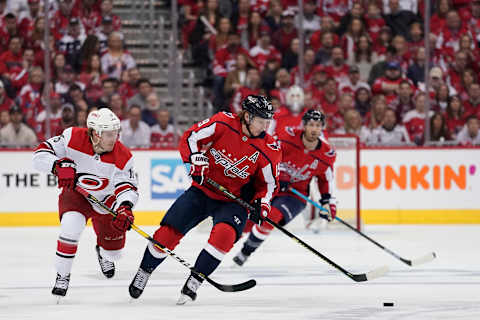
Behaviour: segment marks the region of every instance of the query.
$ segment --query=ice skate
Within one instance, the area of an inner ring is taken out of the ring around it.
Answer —
[[[196,292],[204,280],[199,277],[192,274],[191,274],[184,285],[181,291],[181,294],[177,302],[177,305],[183,305],[188,302],[192,302],[196,300],[197,294]]]
[[[233,260],[235,264],[232,266],[237,267],[242,267],[244,263],[245,263],[248,258],[248,256],[243,254],[241,250],[233,259]]]
[[[129,287],[129,293],[132,298],[136,299],[140,297],[144,290],[151,274],[147,272],[140,268],[139,268]]]
[[[96,249],[98,259],[101,269],[102,272],[106,278],[111,278],[114,276],[115,272],[115,267],[114,263],[103,258],[100,254],[100,247],[97,245],[96,244],[95,251]]]
[[[69,285],[70,277],[70,273],[65,276],[61,276],[61,275],[57,273],[56,280],[55,284],[52,290],[53,295],[58,297],[57,304],[59,303],[60,298],[64,297],[66,295]]]

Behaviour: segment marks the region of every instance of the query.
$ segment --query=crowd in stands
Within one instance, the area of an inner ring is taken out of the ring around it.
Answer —
[[[112,12],[113,5],[112,0],[51,0],[49,8],[44,8],[42,0],[0,0],[0,147],[20,148],[34,146],[46,138],[61,134],[64,129],[73,126],[86,127],[87,114],[94,109],[108,107],[122,120],[121,140],[129,147],[170,149],[176,147],[179,134],[172,125],[169,111],[163,107],[149,80],[142,77],[131,54],[125,49],[120,18]],[[44,37],[46,13],[50,21],[50,41],[45,44]],[[47,83],[45,75],[46,60],[51,72],[51,82]],[[46,58],[46,48],[50,49]]]
[[[425,145],[425,119],[429,120],[431,141],[445,144],[480,145],[479,121],[480,117],[480,86],[478,76],[480,69],[480,0],[432,0],[430,35],[424,36],[425,4],[424,0],[304,0],[302,20],[299,14],[298,0],[183,0],[182,5],[182,44],[191,51],[195,64],[203,67],[212,86],[214,104],[219,110],[238,111],[243,98],[250,94],[261,94],[269,96],[277,109],[272,133],[301,126],[301,114],[308,108],[318,108],[326,114],[328,121],[326,132],[357,134],[366,145]],[[428,65],[430,90],[426,92],[424,65]],[[303,55],[304,72],[301,80],[298,64],[299,55]],[[304,31],[304,51],[300,52],[300,30]],[[427,40],[431,50],[428,59],[424,48]],[[430,108],[427,115],[426,102],[428,97]]]
[[[301,117],[307,108],[320,108],[327,116],[327,133],[357,134],[366,145],[424,145],[425,119],[429,119],[431,140],[466,145],[480,145],[480,86],[478,76],[480,69],[480,0],[433,0],[429,35],[423,35],[425,4],[423,0],[304,0],[302,20],[295,0],[181,0],[181,29],[183,46],[192,52],[194,63],[205,70],[213,93],[213,102],[217,109],[238,112],[243,99],[250,94],[262,94],[270,97],[277,110],[270,131],[274,135],[287,129],[301,126]],[[122,121],[121,140],[129,147],[175,148],[180,133],[173,127],[169,112],[163,106],[150,81],[142,77],[133,57],[125,48],[121,19],[113,13],[113,0],[51,0],[47,9],[40,0],[0,0],[0,147],[28,147],[71,126],[85,127],[88,113],[95,108],[110,107]],[[429,67],[430,90],[426,93],[424,65]],[[51,71],[51,83],[45,83],[45,60]],[[298,66],[299,54],[304,58],[303,80]],[[44,28],[50,28],[50,41],[44,42]],[[427,40],[432,50],[428,60],[424,49]],[[305,32],[305,43],[301,47],[299,29]],[[426,106],[427,97],[432,105],[427,115]],[[50,25],[44,23],[48,13]]]

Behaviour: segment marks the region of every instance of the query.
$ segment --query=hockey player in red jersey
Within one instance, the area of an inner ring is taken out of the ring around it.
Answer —
[[[134,220],[132,209],[138,198],[132,154],[118,139],[120,127],[120,121],[114,113],[106,108],[96,111],[92,111],[87,118],[87,128],[68,128],[60,135],[42,142],[34,151],[33,164],[35,168],[41,171],[55,174],[58,178],[58,187],[62,189],[59,199],[60,234],[58,238],[55,264],[57,275],[52,294],[59,296],[65,296],[68,288],[73,260],[75,256],[80,236],[90,217],[97,237],[96,253],[102,272],[107,278],[113,277],[115,270],[114,261],[120,258],[125,242],[125,234]],[[91,204],[79,193],[74,190],[76,185],[81,187],[103,202],[118,213],[115,218],[96,206]]]
[[[193,180],[191,187],[177,199],[167,212],[153,238],[168,248],[173,250],[186,233],[210,215],[213,219],[213,226],[207,243],[197,258],[194,269],[207,276],[213,273],[241,235],[247,219],[247,210],[210,186],[205,179],[209,178],[229,188],[229,191],[237,196],[246,198],[244,190],[248,189],[255,210],[250,212],[248,218],[258,224],[270,212],[270,202],[277,190],[277,170],[281,157],[281,151],[275,140],[265,132],[273,115],[273,106],[265,97],[250,95],[242,103],[242,111],[237,115],[225,112],[221,112],[193,126],[183,134],[179,148],[183,161],[190,164],[190,174]],[[157,249],[149,242],[139,268],[129,287],[130,296],[137,299],[142,293],[152,272],[166,258],[167,254]],[[181,296],[176,304],[182,304],[196,299],[198,288],[204,279],[191,273],[181,291]]]
[[[303,117],[304,130],[289,130],[284,134],[280,135],[278,139],[282,152],[282,160],[280,166],[280,190],[277,196],[272,200],[272,209],[269,215],[270,219],[281,225],[286,225],[305,208],[305,201],[290,191],[290,186],[305,195],[309,195],[309,185],[312,178],[317,177],[319,189],[322,197],[320,202],[327,211],[329,220],[334,220],[336,213],[335,199],[332,195],[333,179],[333,166],[336,156],[335,150],[322,138],[322,131],[325,126],[325,117],[323,113],[314,109],[309,109]],[[232,260],[241,267],[248,258],[265,240],[274,227],[265,221],[260,225],[254,225],[241,250]]]

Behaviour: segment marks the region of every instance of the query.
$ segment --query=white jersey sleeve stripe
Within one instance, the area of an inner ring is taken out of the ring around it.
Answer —
[[[276,185],[275,177],[274,177],[272,169],[271,164],[269,164],[263,168],[262,169],[262,173],[266,183],[267,183],[267,191],[265,195],[262,199],[261,202],[269,205],[272,199],[273,195]]]
[[[192,131],[190,135],[187,140],[190,150],[192,153],[199,152],[198,146],[198,142],[201,140],[211,136],[215,133],[216,123],[211,124],[211,125],[201,129],[197,131]]]

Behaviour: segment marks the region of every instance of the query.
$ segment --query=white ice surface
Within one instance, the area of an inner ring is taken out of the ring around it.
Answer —
[[[255,288],[239,293],[223,293],[206,283],[199,289],[197,302],[183,306],[175,306],[179,291],[189,271],[173,259],[167,259],[153,274],[143,295],[137,301],[129,301],[128,286],[137,269],[147,241],[133,231],[129,232],[123,259],[117,263],[117,275],[112,279],[105,279],[100,272],[94,249],[95,241],[93,230],[89,227],[83,234],[73,268],[68,294],[58,306],[50,292],[56,275],[53,266],[58,228],[0,228],[0,319],[45,319],[49,320],[104,319],[127,319],[136,320],[159,319],[225,319],[229,320],[240,319],[413,319],[480,319],[480,226],[366,226],[365,231],[375,239],[403,257],[411,259],[433,251],[439,256],[433,262],[413,268],[404,264],[351,231],[331,230],[317,235],[301,231],[298,235],[329,258],[354,273],[363,273],[385,264],[392,269],[385,277],[364,283],[354,282],[279,232],[275,232],[242,268],[232,268],[232,257],[239,249],[238,243],[211,277],[220,283],[238,283],[254,277],[258,283]],[[175,251],[193,264],[209,235],[193,231],[184,238]],[[394,307],[383,307],[383,302],[394,302]],[[154,228],[144,227],[145,231],[153,234]]]

